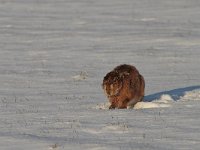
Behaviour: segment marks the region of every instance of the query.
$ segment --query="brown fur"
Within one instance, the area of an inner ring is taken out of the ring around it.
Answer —
[[[102,86],[111,104],[109,108],[111,109],[118,108],[127,108],[127,106],[134,106],[137,102],[142,101],[142,100],[144,96],[145,82],[143,76],[139,74],[138,70],[133,66],[124,64],[124,65],[117,66],[115,69],[110,72],[105,75],[107,76],[104,77]]]

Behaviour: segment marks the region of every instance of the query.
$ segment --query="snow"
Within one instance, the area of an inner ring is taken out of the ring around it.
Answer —
[[[80,74],[78,75],[73,76],[72,78],[76,81],[85,80],[87,77],[87,72],[80,72]]]
[[[114,150],[119,149],[150,150],[189,149],[198,150],[200,146],[200,118],[200,66],[200,22],[199,18],[200,12],[200,3],[195,0],[185,1],[176,1],[170,0],[166,1],[126,0],[107,0],[95,1],[87,0],[83,1],[79,0],[70,1],[56,0],[45,0],[41,1],[27,0],[0,0],[0,102],[0,150],[58,150],[85,149],[92,150],[105,149]],[[104,75],[118,65],[123,63],[135,65],[145,79],[146,85],[144,101],[139,103],[132,109],[122,109],[108,110],[109,104],[101,86]]]

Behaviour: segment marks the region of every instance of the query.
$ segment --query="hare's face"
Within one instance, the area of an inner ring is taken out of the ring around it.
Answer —
[[[104,83],[103,86],[104,91],[108,97],[115,96],[117,96],[119,94],[120,90],[122,87],[122,83],[118,81],[115,81],[111,83],[107,82]]]

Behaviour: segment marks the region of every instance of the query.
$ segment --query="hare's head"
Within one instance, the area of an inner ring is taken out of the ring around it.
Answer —
[[[102,88],[103,88],[105,93],[107,96],[108,97],[117,96],[119,93],[123,85],[121,78],[119,74],[120,73],[118,73],[114,71],[113,71],[111,72],[110,72],[105,76],[103,81]]]

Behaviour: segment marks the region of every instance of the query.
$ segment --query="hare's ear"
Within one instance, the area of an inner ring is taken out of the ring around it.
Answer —
[[[139,82],[139,78],[137,76],[135,79],[131,78],[130,81],[130,88],[132,88],[137,89],[139,84],[141,84]]]

